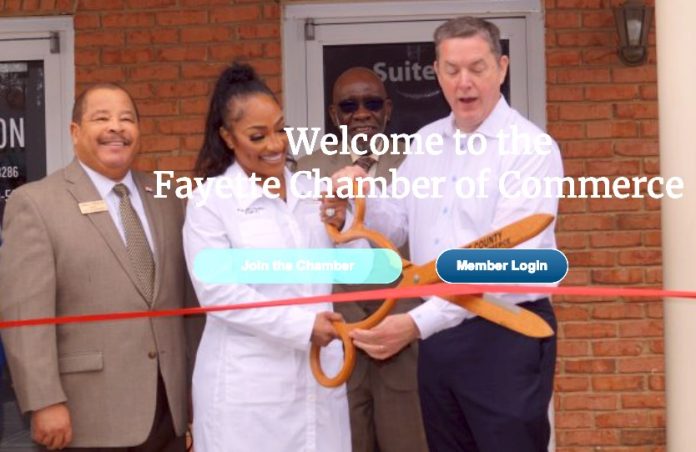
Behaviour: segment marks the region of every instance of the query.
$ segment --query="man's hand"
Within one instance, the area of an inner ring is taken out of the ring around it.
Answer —
[[[343,229],[345,223],[348,201],[344,199],[340,199],[336,197],[328,198],[322,194],[320,213],[322,222],[332,225],[340,231]]]
[[[65,448],[72,440],[72,431],[70,415],[67,406],[63,403],[59,403],[37,410],[32,413],[31,419],[32,439],[50,450],[56,450]]]
[[[388,316],[379,324],[370,330],[357,329],[352,331],[351,334],[355,346],[361,349],[373,358],[381,360],[389,358],[397,353],[410,343],[418,338],[420,333],[415,323],[409,314],[397,314]]]
[[[331,176],[334,193],[336,193],[340,187],[347,185],[352,185],[355,178],[359,177],[366,178],[368,174],[363,169],[354,165],[347,166],[339,170]],[[366,196],[369,185],[366,180],[363,185],[363,192]]]
[[[323,347],[329,344],[334,339],[338,337],[338,335],[332,323],[335,321],[342,321],[343,319],[342,315],[338,313],[329,311],[321,312],[316,315],[311,337],[311,342],[316,345]]]

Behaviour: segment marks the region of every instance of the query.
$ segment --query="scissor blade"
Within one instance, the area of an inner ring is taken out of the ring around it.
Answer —
[[[542,338],[553,336],[554,332],[545,320],[536,314],[528,310],[515,305],[508,305],[503,302],[491,300],[485,300],[479,297],[466,295],[446,297],[447,300],[460,306],[479,316],[504,327],[529,337]]]
[[[533,214],[503,227],[477,239],[462,248],[511,248],[534,237],[543,231],[553,220],[555,216],[548,214]]]

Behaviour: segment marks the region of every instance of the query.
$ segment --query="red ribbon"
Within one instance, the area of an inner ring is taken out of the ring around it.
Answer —
[[[529,285],[457,284],[440,283],[429,285],[351,292],[317,296],[273,300],[260,302],[238,303],[228,305],[164,310],[126,312],[43,318],[9,321],[0,321],[0,328],[7,328],[42,325],[51,325],[133,319],[192,315],[203,313],[255,308],[311,304],[329,302],[336,303],[395,298],[403,298],[493,293],[540,293],[556,295],[611,297],[682,298],[696,298],[696,291],[688,291],[666,290],[655,288],[592,287],[574,286],[554,287]]]

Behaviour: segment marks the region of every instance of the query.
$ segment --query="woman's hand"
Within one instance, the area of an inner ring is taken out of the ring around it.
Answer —
[[[338,313],[329,311],[325,311],[317,313],[314,324],[311,337],[311,342],[316,345],[323,347],[329,344],[334,339],[338,337],[338,335],[332,323],[336,321],[342,321],[343,319],[342,315]]]

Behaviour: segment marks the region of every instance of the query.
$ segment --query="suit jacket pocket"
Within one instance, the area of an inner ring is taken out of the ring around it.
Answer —
[[[59,358],[59,370],[61,374],[82,372],[97,371],[103,370],[104,365],[102,352],[89,352],[83,353],[69,355],[65,355]]]

